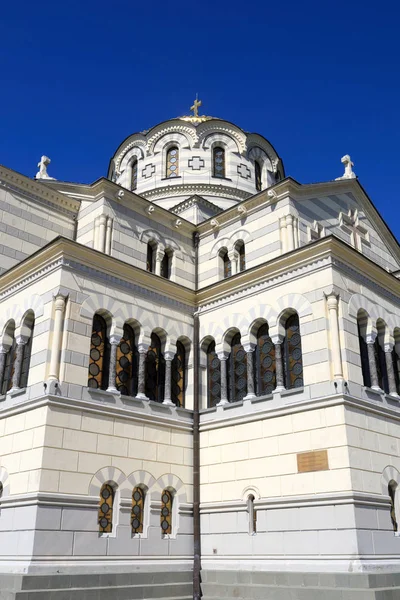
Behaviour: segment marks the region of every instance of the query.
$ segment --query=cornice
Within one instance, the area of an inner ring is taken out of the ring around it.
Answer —
[[[240,201],[249,197],[249,193],[235,188],[218,184],[206,184],[198,183],[188,184],[175,182],[175,183],[142,192],[142,196],[147,199],[153,201],[167,197],[187,195],[210,195],[216,197],[223,198],[227,197],[235,200]]]
[[[195,205],[203,206],[212,210],[215,214],[219,213],[223,210],[216,205],[204,198],[197,195],[197,194],[181,202],[169,210],[175,214],[179,214],[183,211]]]

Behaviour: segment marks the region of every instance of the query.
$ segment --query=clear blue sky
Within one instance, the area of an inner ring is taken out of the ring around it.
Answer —
[[[246,130],[259,132],[271,141],[283,159],[287,174],[304,183],[333,179],[344,172],[339,158],[349,152],[360,180],[396,235],[400,238],[398,177],[400,157],[398,140],[400,120],[399,37],[400,5],[394,1],[350,0],[346,2],[294,0],[271,3],[264,0],[242,1],[137,1],[71,0],[64,2],[23,0],[2,5],[0,27],[1,92],[0,163],[32,177],[42,153],[51,157],[50,174],[60,180],[90,182],[107,173],[108,161],[121,141],[130,134],[182,114],[187,114],[197,91],[203,102],[204,113],[230,120]]]

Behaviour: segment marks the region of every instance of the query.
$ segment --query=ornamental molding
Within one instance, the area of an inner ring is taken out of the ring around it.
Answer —
[[[187,126],[180,124],[177,124],[166,127],[164,126],[147,139],[147,154],[153,154],[155,145],[158,140],[168,134],[180,133],[191,139],[193,145],[195,145],[197,136],[196,135],[196,130],[192,127]]]
[[[132,148],[137,147],[141,147],[145,153],[146,144],[146,140],[142,137],[138,137],[130,142],[125,146],[123,148],[120,152],[115,159],[115,169],[118,173],[120,166],[126,155]],[[134,135],[140,135],[139,133]]]
[[[65,265],[65,261],[64,257],[61,257],[56,260],[49,263],[35,272],[30,274],[9,287],[4,291],[0,293],[0,301],[4,300],[34,282],[38,280],[47,275],[53,271]]]
[[[216,205],[204,198],[197,195],[193,196],[171,208],[170,211],[175,214],[179,214],[185,210],[195,205],[202,206],[211,210],[216,214],[222,212],[222,209]]]
[[[234,139],[238,146],[239,152],[243,154],[246,153],[247,148],[246,143],[246,135],[242,132],[217,121],[207,122],[203,124],[199,125],[197,132],[198,139],[197,143],[199,147],[203,141],[205,142],[207,137],[211,134],[224,134]]]
[[[170,196],[185,195],[187,194],[191,196],[196,195],[209,195],[217,197],[227,197],[238,201],[245,200],[254,194],[251,193],[219,184],[203,184],[199,183],[187,184],[177,183],[162,187],[141,192],[141,196],[152,201]]]

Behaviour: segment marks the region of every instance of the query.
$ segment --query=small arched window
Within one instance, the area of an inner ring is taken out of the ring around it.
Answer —
[[[131,190],[133,191],[137,189],[138,175],[138,162],[137,158],[135,158],[132,163],[131,170]]]
[[[153,273],[154,273],[155,267],[155,250],[153,244],[150,242],[148,242],[147,247],[146,269],[146,270]]]
[[[146,370],[145,393],[148,398],[157,402],[162,402],[164,399],[165,373],[165,361],[161,349],[161,341],[158,335],[153,332],[151,335],[151,343],[146,356]]]
[[[400,358],[398,354],[396,349],[397,343],[396,343],[392,351],[392,358],[395,381],[397,393],[400,395],[400,373],[399,369],[400,363]]]
[[[99,533],[111,533],[113,528],[113,514],[114,494],[115,496],[113,487],[109,484],[104,484],[101,489],[100,494],[100,500],[98,517],[99,529]]]
[[[240,241],[236,246],[236,249],[238,253],[238,271],[241,272],[245,270],[246,268],[245,250],[245,246],[244,242]]]
[[[137,392],[138,374],[138,352],[135,343],[135,336],[132,327],[125,323],[123,330],[123,335],[118,346],[117,351],[116,380],[116,385],[117,389],[121,394],[131,396],[136,396]]]
[[[144,515],[145,491],[140,487],[138,486],[133,489],[132,498],[131,523],[132,530],[132,534],[138,534],[143,533]]]
[[[247,509],[249,521],[249,534],[252,535],[256,533],[257,529],[257,513],[254,506],[254,501],[255,499],[253,495],[249,495],[247,501]]]
[[[261,191],[262,189],[262,171],[260,163],[259,163],[256,159],[254,163],[255,171],[255,186],[257,191]]]
[[[93,319],[89,365],[89,370],[88,387],[96,389],[107,389],[108,385],[109,365],[109,344],[107,336],[107,326],[104,318],[98,314],[95,314]]]
[[[225,248],[220,251],[219,255],[220,265],[220,274],[222,271],[222,278],[224,279],[230,277],[232,272],[231,267],[231,260],[229,259],[228,252],[226,248]]]
[[[164,535],[172,533],[172,512],[173,498],[172,493],[168,490],[163,490],[161,497],[161,513],[160,518],[161,530]]]
[[[169,279],[171,278],[172,262],[172,253],[170,250],[166,250],[164,254],[161,264],[161,268],[160,272],[162,277]]]
[[[257,395],[261,396],[272,393],[276,386],[276,370],[275,347],[269,334],[269,326],[265,322],[259,329],[257,333],[256,359],[257,375],[256,379],[257,383]]]
[[[6,394],[12,387],[13,376],[14,372],[14,368],[16,356],[16,340],[14,336],[12,342],[12,343],[7,352],[5,358],[5,363],[3,379],[1,389],[1,394]]]
[[[381,344],[381,340],[383,344],[384,332],[384,325],[380,326],[378,321],[377,323],[378,334],[376,337],[374,343],[374,348],[376,367],[377,368],[378,382],[379,387],[387,393],[389,393],[388,377],[385,353]]]
[[[172,383],[171,388],[171,398],[173,403],[177,406],[184,406],[185,400],[185,348],[181,341],[177,341],[177,351],[172,361],[171,370]]]
[[[247,355],[241,343],[241,337],[240,332],[234,335],[231,344],[231,350],[229,358],[229,397],[230,402],[234,402],[242,400],[247,393]]]
[[[360,350],[361,364],[363,379],[363,384],[367,387],[371,387],[371,380],[369,364],[368,350],[366,341],[365,337],[366,333],[365,334],[366,328],[365,319],[360,316],[357,320],[357,324],[359,343]]]
[[[285,337],[284,348],[286,389],[298,388],[304,386],[301,342],[299,319],[297,314],[294,314],[286,320],[285,327]]]
[[[396,511],[396,506],[395,501],[396,503],[397,484],[395,481],[391,480],[388,485],[388,492],[391,504],[390,513],[393,529],[396,533],[398,531],[398,527]]]
[[[32,349],[34,330],[35,320],[34,322],[34,318],[29,325],[29,338],[27,342],[24,346],[23,352],[23,356],[20,379],[19,387],[24,388],[27,386]]]
[[[178,147],[175,146],[168,149],[166,159],[166,178],[174,178],[179,176],[179,152]]]
[[[221,147],[215,147],[213,150],[213,176],[220,178],[225,178],[225,150]]]
[[[215,406],[221,401],[221,371],[220,360],[217,355],[215,349],[215,341],[212,341],[207,348],[207,361],[208,395],[208,407],[210,408]]]

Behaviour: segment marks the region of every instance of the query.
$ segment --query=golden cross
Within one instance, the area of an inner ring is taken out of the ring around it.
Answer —
[[[190,110],[193,111],[194,116],[197,117],[198,115],[198,108],[202,105],[202,101],[201,100],[199,101],[196,93],[196,98],[193,105],[191,106]]]

